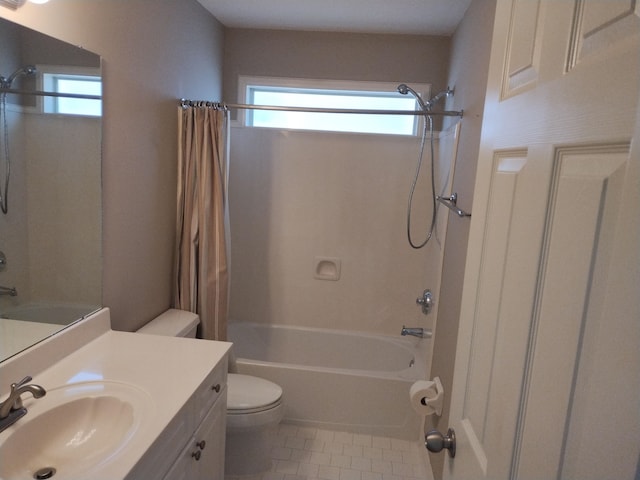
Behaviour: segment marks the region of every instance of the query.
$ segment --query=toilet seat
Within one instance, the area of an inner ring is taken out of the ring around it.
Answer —
[[[227,405],[227,415],[242,415],[251,414],[268,411],[277,407],[281,404],[282,392],[282,388],[278,385],[265,379],[241,374],[228,374],[227,386],[228,390]]]

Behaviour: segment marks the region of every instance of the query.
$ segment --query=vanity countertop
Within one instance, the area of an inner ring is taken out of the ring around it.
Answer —
[[[31,375],[34,383],[42,386],[48,391],[103,384],[128,384],[143,392],[145,405],[140,426],[117,456],[117,460],[100,466],[100,478],[123,479],[130,472],[217,365],[226,358],[232,343],[158,336],[114,331],[107,327],[110,322],[108,309],[103,309],[93,318],[85,319],[84,333],[71,330],[69,339],[64,339],[65,331],[9,360],[0,364],[0,377],[3,383],[17,382],[26,375]],[[29,411],[26,416],[0,434],[0,445],[23,422],[45,410],[48,396],[37,400],[26,394],[24,398],[24,405]],[[3,399],[7,386],[2,385]],[[0,478],[4,477],[0,465]]]

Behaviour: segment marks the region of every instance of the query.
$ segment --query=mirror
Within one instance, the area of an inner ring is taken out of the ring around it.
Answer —
[[[73,99],[68,108],[68,96],[42,96],[15,92],[52,91],[63,92],[70,80],[91,80],[99,95],[101,90],[100,56],[0,18],[0,126],[0,253],[0,362],[98,309],[102,301],[101,188],[101,100]],[[89,113],[72,104],[79,101],[98,108],[97,112]]]

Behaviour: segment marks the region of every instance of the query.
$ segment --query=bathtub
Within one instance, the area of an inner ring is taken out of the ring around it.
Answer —
[[[369,334],[336,330],[260,324],[245,322],[230,322],[228,329],[228,340],[234,343],[232,369],[240,373],[266,378],[280,385],[284,390],[285,421],[300,425],[385,436],[413,440],[420,438],[421,420],[409,405],[409,388],[415,380],[427,378],[430,340]]]

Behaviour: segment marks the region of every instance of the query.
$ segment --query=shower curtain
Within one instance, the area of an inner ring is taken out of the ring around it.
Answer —
[[[212,340],[226,340],[227,324],[229,279],[228,264],[228,216],[227,193],[228,158],[225,134],[228,130],[228,113],[222,106],[201,103],[193,106],[180,105],[178,114],[179,120],[178,175],[174,298],[173,307],[198,313],[201,321],[197,337]]]

